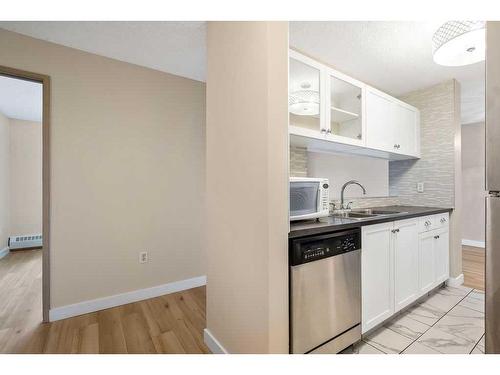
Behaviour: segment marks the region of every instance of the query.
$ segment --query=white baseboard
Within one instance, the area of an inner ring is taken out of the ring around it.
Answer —
[[[455,287],[461,286],[464,282],[464,276],[465,275],[461,274],[455,278],[451,277],[447,279],[446,284],[450,286]]]
[[[7,255],[10,251],[9,247],[6,247],[0,250],[0,259],[1,259]]]
[[[206,284],[206,275],[179,281],[148,288],[91,300],[85,301],[78,303],[50,309],[49,316],[49,321],[55,321],[92,312],[114,307],[155,297],[201,286]]]
[[[472,240],[462,239],[462,245],[470,246],[475,247],[481,248],[485,248],[485,241],[478,241]]]
[[[230,354],[206,327],[204,330],[204,341],[207,346],[213,354]]]

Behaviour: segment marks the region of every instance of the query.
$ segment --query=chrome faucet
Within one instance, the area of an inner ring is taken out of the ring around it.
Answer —
[[[344,205],[344,193],[347,186],[352,185],[358,185],[362,190],[364,195],[366,195],[366,191],[363,185],[361,185],[358,181],[354,180],[350,180],[343,185],[341,189],[341,209],[346,209],[346,207]]]

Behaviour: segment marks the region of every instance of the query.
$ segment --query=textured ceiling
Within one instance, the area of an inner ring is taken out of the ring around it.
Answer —
[[[116,21],[110,22],[53,22],[11,22],[1,21],[0,27],[12,31],[59,44],[138,65],[201,81],[205,81],[206,63],[206,22],[175,22],[171,21],[159,22],[129,22]]]
[[[2,76],[0,76],[0,112],[4,114],[7,118],[41,122],[42,118],[42,84],[34,82]]]
[[[462,84],[462,124],[484,120],[484,62],[462,67],[446,67],[435,64],[432,58],[431,36],[440,23],[431,22],[406,22],[356,21],[340,22],[290,22],[290,45],[331,65],[343,72],[393,95],[397,96],[453,78],[457,79]]]

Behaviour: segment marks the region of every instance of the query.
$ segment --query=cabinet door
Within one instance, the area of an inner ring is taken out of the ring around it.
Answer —
[[[435,260],[435,285],[439,284],[447,280],[449,276],[449,234],[448,230],[443,230],[437,232],[434,237],[435,243],[435,248],[434,252]]]
[[[394,101],[392,110],[393,114],[393,128],[395,145],[397,146],[395,152],[407,155],[417,155],[417,124],[418,114],[416,109],[410,107]]]
[[[327,70],[326,90],[327,92],[326,104],[327,108],[325,112],[326,119],[328,126],[327,135],[327,139],[338,142],[364,146],[365,142],[364,115],[364,106],[363,89],[364,85],[360,82],[356,81],[351,78],[333,70]]]
[[[372,225],[362,227],[362,333],[367,331],[391,316],[394,311],[394,285],[392,239],[392,235],[393,223],[384,223],[380,224]]]
[[[397,148],[394,140],[392,108],[393,109],[392,100],[383,94],[371,88],[366,88],[366,132],[367,136],[366,143],[368,147],[380,150],[394,152]]]
[[[419,235],[419,257],[418,261],[419,265],[419,284],[420,294],[426,293],[434,287],[435,283],[435,260],[434,249],[435,245],[434,232],[426,232]]]
[[[395,312],[400,310],[418,298],[419,294],[419,289],[418,272],[419,268],[418,259],[418,219],[411,219],[395,222],[394,227],[394,254]]]
[[[290,58],[289,63],[289,94],[288,98],[289,112],[289,121],[290,131],[295,134],[313,137],[325,137],[327,132],[327,126],[324,115],[325,111],[324,98],[325,98],[324,79],[324,67],[313,60],[307,57],[293,51],[289,51]]]

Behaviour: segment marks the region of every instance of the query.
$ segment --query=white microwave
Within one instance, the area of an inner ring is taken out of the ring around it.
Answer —
[[[290,221],[299,220],[311,219],[329,216],[329,179],[321,178],[290,177],[289,187],[290,203]]]

